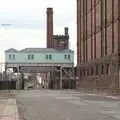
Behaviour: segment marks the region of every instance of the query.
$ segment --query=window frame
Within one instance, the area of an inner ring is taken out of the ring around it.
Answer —
[[[71,56],[72,55],[68,54],[68,60],[71,60]]]
[[[15,60],[15,54],[9,54],[9,60]]]
[[[106,64],[106,74],[109,74],[110,65],[108,64]]]
[[[47,61],[49,59],[49,55],[47,53],[46,58]]]
[[[52,60],[52,56],[53,55],[49,54],[49,60]]]
[[[96,73],[94,74],[98,75],[99,73],[99,67],[97,63],[95,67],[95,71]]]
[[[33,61],[34,59],[34,55],[32,53],[31,58]]]
[[[15,54],[13,54],[13,60],[15,60]]]
[[[9,54],[9,58],[11,61],[12,56],[13,55]]]
[[[103,76],[104,72],[104,65],[102,63],[101,68],[101,73]]]
[[[65,59],[67,59],[67,55],[65,53],[64,58]]]
[[[30,54],[28,54],[28,60],[30,60]]]
[[[28,54],[28,60],[34,60],[34,54]]]

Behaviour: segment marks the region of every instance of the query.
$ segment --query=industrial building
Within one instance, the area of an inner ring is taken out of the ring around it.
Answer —
[[[120,18],[120,0],[77,0],[77,74],[79,78],[79,80],[77,83],[77,87],[80,88],[80,87],[87,88],[115,88],[120,88],[120,71],[119,67],[120,61],[120,21],[119,16]]]
[[[47,48],[52,48],[61,50],[59,49],[69,49],[69,38],[68,27],[65,27],[64,30],[64,35],[54,35],[54,31],[53,16],[53,8],[47,8],[47,38],[46,36],[47,40]]]
[[[62,83],[63,82],[62,86],[64,87],[64,82],[66,78],[66,73],[69,78],[67,76],[67,80],[69,83],[68,79],[71,79],[70,77],[74,75],[68,72],[72,72],[74,67],[74,51],[67,49],[59,50],[51,48],[26,48],[21,50],[17,50],[12,48],[5,51],[5,66],[6,70],[9,68],[13,68],[14,73],[15,72],[22,73],[29,73],[34,75],[40,73],[41,73],[42,77],[46,76],[46,78],[48,78],[45,82],[48,82],[52,85],[48,88],[53,88],[53,83],[55,86],[54,88],[60,88],[60,79]],[[49,76],[50,76],[49,79],[48,76]],[[44,83],[47,84],[49,84],[48,83]],[[67,84],[69,84],[68,82]],[[54,83],[53,82],[54,80]]]
[[[21,50],[17,50],[12,48],[5,51],[5,62],[7,66],[14,64],[15,66],[15,64],[24,65],[24,64],[26,65],[33,64],[37,64],[41,66],[59,66],[68,67],[72,67],[74,63],[74,51],[68,49],[64,49],[60,51],[56,49],[50,48],[26,48]]]
[[[66,26],[64,29],[64,35],[54,35],[53,32],[53,9],[51,8],[47,8],[47,33],[46,37],[47,41],[47,47],[45,48],[26,48],[21,50],[17,50],[13,48],[9,49],[5,51],[5,70],[6,72],[8,68],[13,68],[13,72],[21,73],[21,74],[25,73],[29,73],[31,74],[31,78],[29,75],[29,80],[26,80],[32,82],[37,77],[34,77],[40,75],[43,83],[42,84],[44,88],[51,88],[56,89],[61,88],[75,88],[74,71],[74,51],[70,49],[69,48],[69,36],[68,29]],[[18,88],[21,81],[17,81],[18,86]]]

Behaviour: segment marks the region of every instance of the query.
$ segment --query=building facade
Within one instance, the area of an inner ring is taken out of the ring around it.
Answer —
[[[19,51],[15,49],[9,49],[5,51],[5,62],[7,65],[8,66],[15,64],[18,65],[16,64],[23,65],[31,65],[29,64],[33,65],[37,64],[43,66],[62,66],[67,67],[67,66],[69,67],[73,65],[74,63],[74,53],[73,51],[68,49],[60,51],[55,49],[49,48],[26,48],[24,49]]]
[[[77,0],[77,64],[78,68],[77,73],[79,77],[78,86],[79,87],[97,87],[116,88],[120,88],[120,80],[119,71],[120,55],[119,57],[120,49],[120,0]]]
[[[56,49],[61,50],[65,49],[69,49],[69,38],[68,29],[66,26],[64,29],[65,34],[64,32],[64,35],[53,35],[53,44],[54,42],[53,48]]]
[[[19,51],[15,49],[12,48],[5,51],[5,70],[6,72],[8,68],[13,68],[13,72],[24,73],[29,73],[34,76],[34,74],[40,73],[48,77],[49,73],[50,74],[49,78],[45,79],[45,83],[49,84],[49,88],[64,88],[64,84],[69,84],[69,80],[72,74],[69,72],[73,71],[74,63],[74,51],[73,51],[69,49],[59,50],[51,48],[26,48]],[[67,80],[64,80],[66,74],[70,76]],[[19,87],[19,81],[17,81]],[[63,82],[66,81],[67,81],[67,83]]]

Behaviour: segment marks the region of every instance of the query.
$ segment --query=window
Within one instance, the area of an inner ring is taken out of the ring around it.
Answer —
[[[64,58],[67,59],[67,55],[65,53]]]
[[[13,55],[13,60],[15,60],[15,55]]]
[[[49,55],[49,60],[53,59],[52,58],[52,55]]]
[[[101,74],[105,73],[104,72],[104,65],[102,65],[101,68]]]
[[[106,64],[106,74],[109,74],[109,64]]]
[[[33,60],[34,59],[34,55],[28,55],[28,60]]]
[[[52,55],[50,54],[51,55],[46,55],[46,59],[48,60],[52,60]]]
[[[9,59],[11,59],[11,54],[9,54]]]
[[[69,53],[68,58],[70,61],[70,55]]]
[[[91,75],[95,74],[94,73],[94,68],[92,66],[91,71]]]
[[[30,60],[30,55],[28,55],[28,60]]]
[[[87,70],[87,76],[91,75],[89,73],[89,67]]]
[[[66,55],[65,53],[64,58],[65,59],[70,60],[71,58],[70,54]]]
[[[98,75],[98,65],[96,65],[96,75]]]
[[[9,54],[9,59],[11,60],[15,60],[15,55],[14,54],[10,55],[12,54]]]
[[[31,59],[34,59],[34,55],[33,56],[32,54]]]
[[[48,55],[46,55],[46,59],[48,60]]]

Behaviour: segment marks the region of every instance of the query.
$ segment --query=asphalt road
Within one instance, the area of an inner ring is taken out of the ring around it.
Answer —
[[[30,90],[28,91],[20,91],[16,93],[16,97],[18,106],[19,108],[19,112],[21,120],[119,120],[120,118],[120,98],[118,97],[105,96],[93,95],[82,93],[77,92],[73,91],[62,91],[42,90]]]

